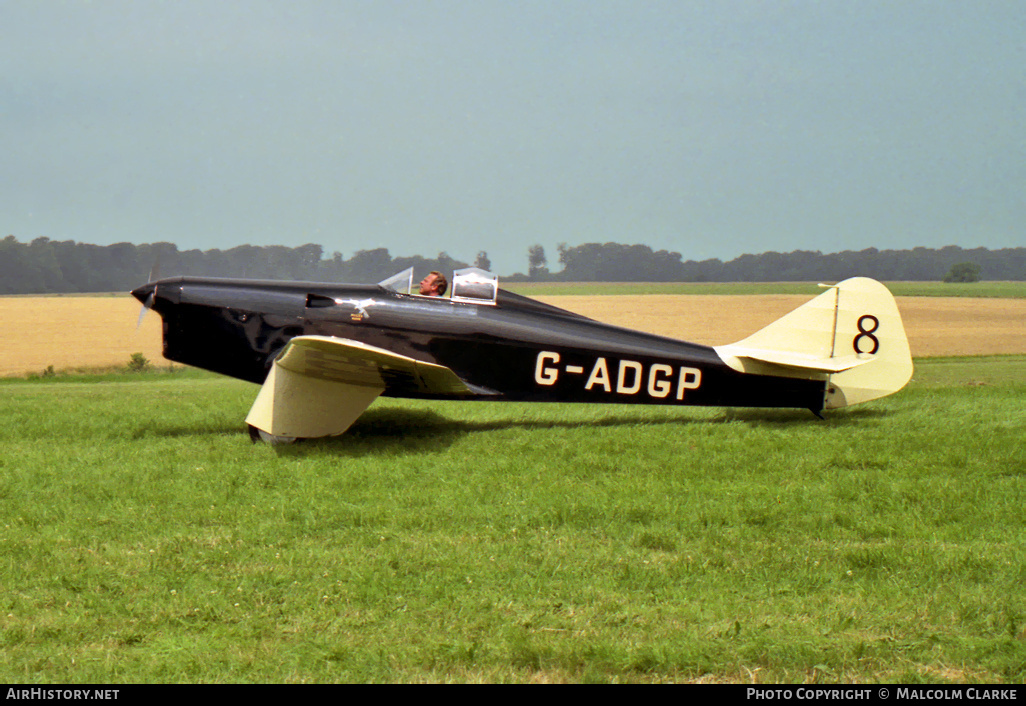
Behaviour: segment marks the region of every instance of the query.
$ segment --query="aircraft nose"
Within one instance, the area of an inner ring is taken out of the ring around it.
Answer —
[[[131,294],[139,301],[144,304],[146,304],[147,300],[152,296],[156,288],[156,283],[150,282],[131,291]]]

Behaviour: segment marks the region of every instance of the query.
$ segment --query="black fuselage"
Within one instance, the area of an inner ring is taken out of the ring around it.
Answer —
[[[823,408],[825,381],[739,373],[725,364],[713,348],[609,325],[499,289],[494,305],[402,294],[378,286],[179,277],[148,284],[132,292],[141,301],[149,301],[163,319],[164,356],[168,359],[260,384],[277,354],[297,335],[320,335],[358,341],[418,360],[448,367],[481,398],[538,401],[809,408],[817,412]],[[406,390],[386,388],[385,396],[423,396]]]

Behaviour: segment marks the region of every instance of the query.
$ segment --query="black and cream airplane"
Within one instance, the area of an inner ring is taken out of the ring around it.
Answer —
[[[818,296],[741,342],[711,347],[609,325],[499,288],[497,275],[473,267],[455,271],[451,296],[423,296],[414,292],[412,268],[375,285],[340,284],[181,277],[161,279],[135,289],[131,294],[163,317],[163,355],[171,360],[260,384],[261,388],[246,420],[254,437],[275,441],[341,435],[379,395],[415,398],[791,408],[806,408],[816,413],[874,399],[899,391],[912,376],[912,360],[898,309],[888,289],[872,279],[856,277],[830,286]]]

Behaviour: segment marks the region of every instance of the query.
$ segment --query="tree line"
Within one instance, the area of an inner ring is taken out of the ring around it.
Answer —
[[[295,247],[246,245],[224,250],[179,250],[176,244],[165,242],[138,245],[125,242],[104,246],[66,241],[54,241],[41,237],[23,244],[13,236],[8,236],[0,242],[0,294],[113,292],[130,290],[143,282],[153,272],[163,278],[181,275],[258,279],[328,281],[362,283],[377,282],[410,266],[425,274],[432,270],[446,272],[472,264],[487,270],[491,265],[486,253],[480,252],[473,264],[458,260],[443,252],[434,257],[394,257],[384,248],[357,251],[348,261],[338,251],[326,256],[320,244],[306,244]]]
[[[224,250],[179,250],[175,244],[165,242],[145,244],[119,243],[107,246],[39,238],[23,244],[12,235],[0,240],[0,294],[76,293],[126,291],[142,283],[156,263],[161,277],[178,275],[365,283],[377,282],[412,265],[419,276],[433,270],[447,272],[471,265],[491,270],[487,252],[479,252],[473,262],[461,261],[442,251],[435,257],[393,256],[384,248],[357,251],[347,260],[339,251],[326,255],[321,245],[306,244],[295,247],[246,245]],[[572,247],[561,243],[557,248],[560,271],[550,271],[543,245],[532,245],[528,250],[528,271],[503,277],[510,281],[673,281],[696,282],[839,280],[859,274],[883,280],[940,281],[957,265],[972,263],[982,280],[1026,280],[1026,247],[991,250],[985,248],[965,249],[953,246],[938,249],[886,250],[869,249],[825,254],[818,251],[771,252],[744,255],[726,262],[716,259],[684,261],[680,254],[638,245],[588,243]]]
[[[543,251],[531,251],[534,278],[568,281],[674,281],[697,282],[750,282],[838,280],[859,275],[886,281],[939,281],[947,277],[955,265],[972,263],[975,275],[984,280],[1026,280],[1026,248],[1010,248],[994,250],[984,248],[964,249],[955,245],[938,249],[919,247],[908,250],[879,250],[875,248],[829,253],[817,251],[767,252],[759,254],[745,254],[726,262],[716,259],[682,261],[680,253],[654,250],[644,245],[603,244],[589,243],[570,248],[562,243],[557,249],[562,271],[548,273]]]

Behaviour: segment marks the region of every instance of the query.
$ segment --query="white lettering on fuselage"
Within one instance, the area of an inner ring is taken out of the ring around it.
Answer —
[[[626,359],[614,361],[615,379],[610,375],[610,364],[604,356],[595,359],[583,388],[588,391],[599,389],[607,393],[615,393],[623,395],[634,395],[644,389],[650,397],[658,399],[666,398],[676,389],[676,400],[683,400],[686,391],[700,388],[703,373],[698,368],[681,366],[675,371],[674,366],[662,363],[650,364],[647,369],[641,362]],[[551,386],[556,385],[561,372],[571,375],[584,375],[586,367],[578,365],[567,365],[560,367],[561,354],[551,351],[540,351],[536,357],[535,382],[540,385]]]

